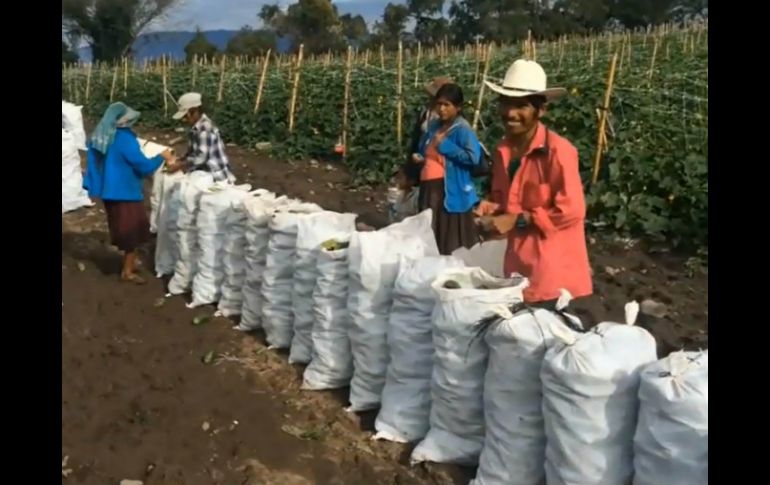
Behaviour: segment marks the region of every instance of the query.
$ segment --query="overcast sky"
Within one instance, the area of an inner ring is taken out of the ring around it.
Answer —
[[[294,3],[290,0],[179,0],[179,4],[163,19],[155,23],[147,30],[158,31],[190,31],[199,26],[204,30],[237,29],[245,25],[257,27],[260,22],[257,15],[263,5],[275,3],[285,6]],[[405,0],[335,0],[339,13],[361,14],[370,25],[375,21],[379,20],[385,7],[389,1],[395,3],[405,3]]]

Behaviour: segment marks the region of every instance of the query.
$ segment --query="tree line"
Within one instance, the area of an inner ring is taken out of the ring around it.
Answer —
[[[245,26],[230,40],[223,53],[230,55],[262,56],[268,49],[275,50],[279,39],[288,39],[294,51],[303,43],[306,53],[340,52],[350,45],[363,49],[382,46],[388,50],[395,49],[400,41],[407,47],[419,42],[427,46],[446,41],[456,46],[477,41],[507,43],[519,41],[531,34],[536,39],[552,39],[563,35],[595,33],[609,29],[635,28],[708,17],[708,0],[408,0],[404,3],[387,3],[379,19],[370,27],[361,15],[341,14],[331,0],[298,0],[283,10],[277,3],[265,5],[255,15],[263,27],[256,29]],[[131,54],[130,48],[133,42],[150,23],[166,14],[179,4],[179,0],[63,0],[62,19],[63,31],[73,42],[84,39],[91,45],[94,59],[107,61]],[[219,54],[218,50],[199,29],[185,49],[188,57]],[[63,40],[63,60],[72,58],[72,52]]]

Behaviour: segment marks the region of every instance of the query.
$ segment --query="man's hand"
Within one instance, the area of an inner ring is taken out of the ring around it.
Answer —
[[[170,149],[166,149],[160,154],[167,163],[175,158],[172,150]]]
[[[479,224],[485,231],[489,233],[506,234],[512,230],[515,226],[518,214],[505,214],[497,216],[484,216],[478,219]]]

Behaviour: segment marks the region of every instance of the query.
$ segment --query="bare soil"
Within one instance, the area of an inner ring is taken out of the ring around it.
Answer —
[[[117,484],[123,479],[143,480],[146,485],[230,485],[465,484],[475,471],[455,466],[430,464],[410,467],[408,461],[411,446],[372,441],[374,412],[358,416],[346,413],[347,389],[330,392],[299,391],[302,367],[289,365],[285,354],[266,350],[263,335],[235,332],[230,321],[219,318],[198,326],[191,325],[194,316],[214,312],[212,308],[187,309],[182,298],[163,299],[164,283],[151,277],[152,244],[143,250],[149,284],[139,287],[118,282],[120,255],[110,246],[103,209],[98,205],[63,215],[62,248],[62,430],[63,484],[98,485]],[[680,348],[694,349],[708,347],[708,269],[695,267],[676,255],[651,251],[645,244],[592,236],[590,248],[596,295],[575,303],[575,310],[589,326],[605,320],[621,321],[626,301],[652,299],[665,305],[665,318],[642,317],[639,324],[649,329],[657,339],[661,356]],[[343,167],[322,162],[278,162],[233,145],[227,151],[239,181],[301,198],[332,210],[358,212],[364,222],[376,226],[385,225],[384,189],[354,189]],[[166,143],[177,134],[166,132],[143,133]],[[212,364],[204,364],[202,357],[213,350],[216,356]]]

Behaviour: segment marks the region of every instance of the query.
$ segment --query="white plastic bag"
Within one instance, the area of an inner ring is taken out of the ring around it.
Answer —
[[[483,336],[490,353],[484,384],[484,406],[485,438],[476,477],[469,485],[539,485],[544,482],[546,440],[542,409],[542,396],[540,374],[542,363],[546,350],[554,344],[554,333],[562,335],[583,328],[578,318],[563,312],[570,300],[570,294],[564,290],[557,306],[558,313],[543,309],[532,309],[519,304],[512,307],[510,312],[501,311],[499,320],[490,323]],[[563,319],[569,319],[569,327]]]
[[[477,334],[477,322],[503,308],[523,299],[523,291],[528,285],[528,280],[518,276],[506,279],[493,277],[479,268],[447,269],[431,284],[438,297],[433,319],[434,365],[431,384],[431,399],[430,428],[425,438],[417,445],[411,456],[412,463],[427,461],[473,466],[477,464],[484,440],[483,386],[488,354],[486,343]],[[448,281],[451,286],[459,285],[460,288],[446,288]]]
[[[471,248],[460,247],[451,254],[464,262],[467,267],[479,267],[489,274],[496,277],[503,277],[504,273],[503,269],[504,265],[504,259],[507,246],[507,239],[497,239],[477,243]]]
[[[312,296],[314,320],[311,334],[312,344],[312,359],[304,372],[302,389],[311,390],[337,389],[349,385],[353,372],[353,362],[348,333],[351,325],[351,318],[347,306],[349,276],[348,263],[348,247],[334,250],[321,249],[317,252],[316,265],[317,275],[316,283]],[[342,243],[348,243],[349,239],[337,239]]]
[[[237,198],[231,202],[231,206],[225,221],[225,234],[223,240],[223,251],[222,264],[224,276],[221,286],[221,294],[217,308],[217,313],[225,317],[240,315],[243,304],[243,289],[245,284],[247,263],[246,259],[247,241],[245,233],[248,219],[244,204],[250,199],[255,197],[267,200],[275,200],[275,194],[263,189],[258,189],[249,193],[247,197]]]
[[[423,439],[429,428],[431,375],[433,368],[433,358],[432,316],[437,297],[431,286],[433,282],[445,269],[465,267],[461,260],[448,256],[435,256],[413,259],[402,256],[399,263],[399,274],[394,286],[393,301],[388,322],[387,335],[389,361],[380,410],[375,422],[376,438],[405,443]]]
[[[199,255],[196,220],[199,208],[200,196],[214,183],[210,173],[202,171],[195,171],[185,175],[179,182],[179,188],[176,192],[172,204],[176,206],[176,234],[174,238],[176,261],[174,269],[174,274],[168,285],[169,293],[173,295],[183,294],[190,290],[197,267],[197,263]]]
[[[62,131],[62,213],[68,212],[83,207],[93,206],[94,205],[83,188],[83,184],[80,155],[79,155],[74,135],[63,128]]]
[[[355,214],[345,214],[328,211],[323,211],[299,217],[297,223],[296,256],[294,262],[294,269],[292,303],[294,318],[293,327],[294,331],[289,358],[289,363],[301,363],[306,364],[310,362],[312,354],[313,302],[312,297],[317,277],[316,262],[316,252],[324,241],[331,239],[349,239],[351,234],[355,231]]]
[[[224,183],[216,183],[207,189],[201,196],[197,220],[199,257],[196,274],[194,276],[192,290],[192,300],[187,308],[193,308],[203,305],[216,303],[221,295],[221,288],[224,277],[224,241],[226,234],[228,216],[232,209],[233,202],[245,199],[250,189],[250,185],[234,186]]]
[[[261,328],[262,316],[262,302],[261,285],[266,262],[269,237],[269,222],[274,211],[279,207],[288,203],[286,196],[276,197],[270,193],[262,197],[249,198],[244,201],[244,207],[247,217],[246,225],[244,233],[245,239],[245,260],[246,264],[245,283],[242,289],[243,295],[243,304],[241,310],[241,319],[236,329],[243,331],[249,331]]]
[[[165,192],[167,180],[173,180],[184,175],[180,172],[170,173],[165,173],[165,164],[161,164],[154,174],[152,181],[152,187],[150,197],[150,204],[151,208],[150,219],[150,233],[157,233],[158,218]],[[160,154],[170,148],[141,138],[137,139],[144,157],[152,158]]]
[[[314,204],[304,203],[295,203],[280,208],[274,213],[270,221],[270,236],[266,263],[261,288],[263,298],[262,315],[262,325],[266,334],[266,339],[271,348],[290,348],[293,332],[293,315],[292,302],[294,263],[296,256],[297,222],[302,215],[322,211],[320,207]]]
[[[545,466],[547,483],[553,485],[589,484],[594,485],[620,485],[629,483],[633,474],[633,440],[639,406],[638,393],[641,367],[656,360],[656,344],[654,338],[643,328],[633,326],[640,306],[633,301],[626,306],[627,324],[601,323],[583,335],[566,334],[546,352],[541,371],[543,390],[543,411],[547,441]]]
[[[640,403],[639,418],[634,439],[634,485],[677,485],[708,484],[708,352],[682,352],[673,352],[667,357],[647,366],[642,370],[639,394]]]
[[[86,143],[87,139],[82,116],[82,107],[62,100],[62,120],[63,128],[67,130],[73,137],[74,144],[77,150],[86,151],[87,149]]]
[[[176,221],[180,204],[173,202],[176,193],[179,189],[180,183],[184,175],[180,172],[170,173],[160,172],[155,174],[153,182],[153,193],[156,199],[155,210],[155,231],[157,235],[155,251],[155,271],[158,278],[172,274],[176,260],[176,251],[174,250],[175,232],[177,228]]]
[[[351,239],[349,255],[350,280],[348,305],[352,318],[352,326],[349,334],[354,361],[354,373],[350,386],[350,411],[364,411],[379,407],[386,376],[388,361],[387,336],[387,324],[392,298],[393,287],[398,274],[398,262],[400,254],[416,258],[439,255],[431,225],[432,212],[427,210],[419,214],[377,231],[354,233]]]

